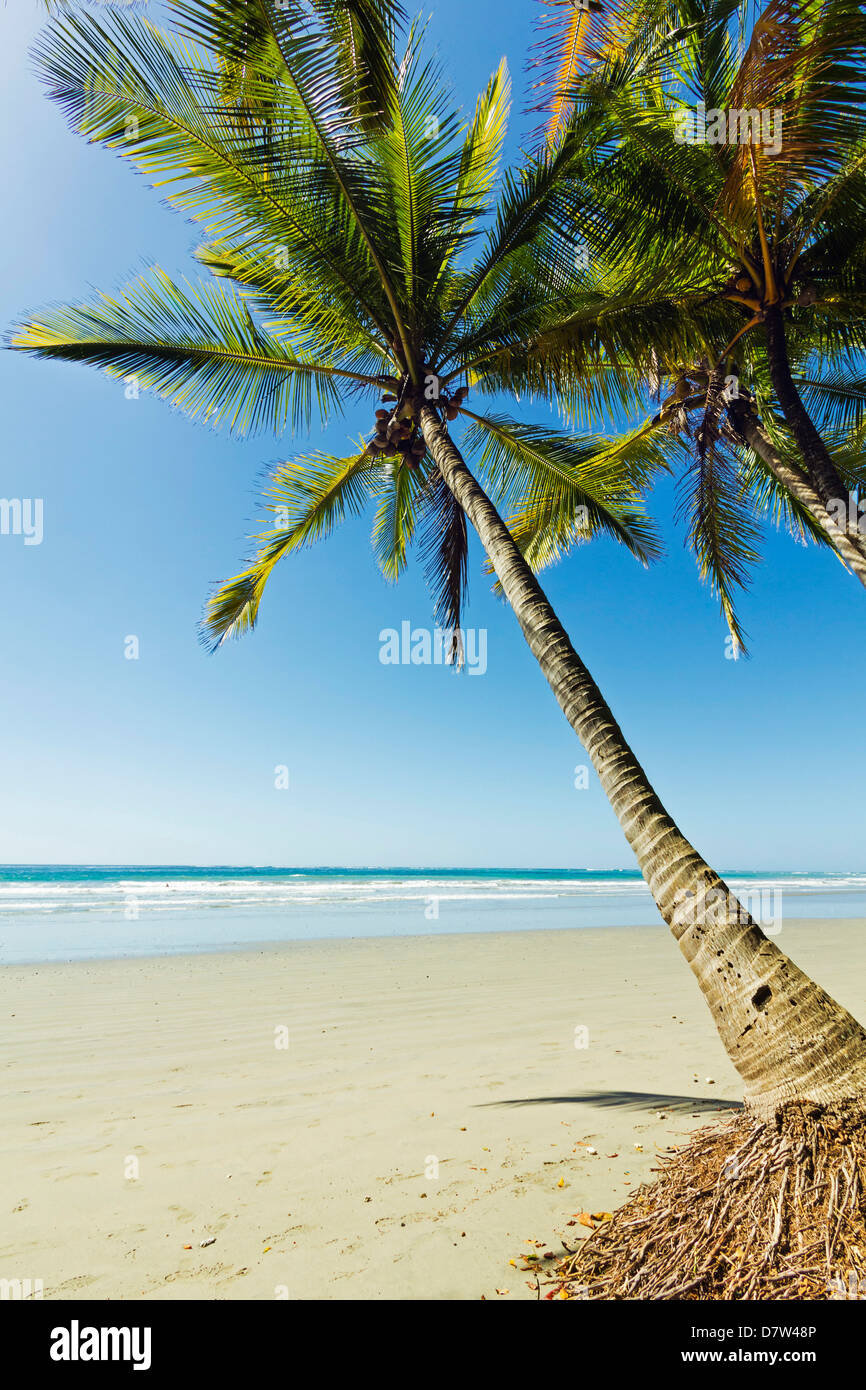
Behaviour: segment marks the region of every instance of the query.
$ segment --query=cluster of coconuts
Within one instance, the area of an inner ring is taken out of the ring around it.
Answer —
[[[753,283],[751,277],[741,268],[734,272],[729,283],[730,287],[743,294],[753,290]],[[791,301],[800,306],[810,306],[817,302],[818,296],[817,287],[809,281]]]
[[[426,444],[416,419],[416,402],[409,397],[399,404],[395,395],[387,394],[382,397],[382,407],[375,411],[375,433],[364,451],[368,456],[383,455],[400,455],[408,468],[417,468],[426,451]],[[462,387],[443,403],[446,420],[453,421],[458,417],[459,407],[468,395],[468,387]],[[422,370],[427,370],[426,364],[422,364]]]
[[[450,398],[445,407],[445,416],[448,421],[453,421],[458,418],[459,410],[469,393],[469,389],[466,385],[458,389]]]
[[[383,454],[400,454],[408,467],[413,468],[418,466],[426,451],[426,445],[422,436],[418,433],[417,426],[410,417],[401,418],[398,412],[382,408],[376,411],[376,424],[375,433],[366,450],[368,455]]]

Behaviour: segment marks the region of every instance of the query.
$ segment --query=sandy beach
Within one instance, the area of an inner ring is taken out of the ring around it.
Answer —
[[[656,1165],[658,1153],[739,1101],[740,1087],[689,972],[663,927],[291,943],[240,952],[2,968],[0,976],[4,1118],[0,1143],[0,1278],[40,1278],[49,1299],[521,1299],[537,1297],[534,1280],[508,1261],[577,1243],[580,1213],[612,1210]],[[863,923],[839,920],[785,924],[779,944],[855,1014],[866,1015]]]

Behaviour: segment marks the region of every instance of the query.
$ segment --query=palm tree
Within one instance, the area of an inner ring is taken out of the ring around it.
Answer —
[[[584,310],[597,289],[621,304],[615,326],[619,368],[628,360],[639,377],[671,380],[667,424],[690,439],[686,508],[701,567],[713,577],[732,631],[739,637],[732,592],[754,557],[755,523],[743,494],[790,520],[796,532],[829,544],[866,586],[866,527],[857,514],[866,474],[860,443],[866,411],[866,382],[857,355],[866,344],[866,257],[859,229],[866,200],[866,118],[859,75],[866,50],[866,24],[861,8],[849,0],[775,0],[749,25],[750,8],[735,0],[637,0],[614,11],[581,16],[578,30],[571,5],[551,10],[540,47],[546,80],[546,142],[554,150],[579,126],[570,173],[570,208],[561,214],[573,238],[581,239],[590,264],[570,323],[533,344],[549,382],[580,368],[584,340],[594,341],[597,326]],[[738,118],[733,144],[729,113],[766,113],[759,133]],[[697,112],[708,132],[729,143],[700,143]],[[740,383],[739,395],[724,394],[720,385],[730,379]],[[779,147],[762,143],[771,123]]]
[[[204,630],[215,645],[254,626],[268,577],[281,556],[327,533],[345,514],[376,498],[375,545],[386,573],[399,574],[418,520],[437,593],[437,614],[457,632],[469,519],[557,702],[586,749],[655,899],[697,979],[756,1116],[771,1116],[792,1103],[862,1102],[866,1077],[866,1036],[859,1024],[768,939],[668,815],[495,504],[560,518],[573,530],[579,504],[585,530],[610,532],[642,559],[653,555],[654,540],[636,496],[660,461],[648,431],[598,461],[598,444],[467,407],[467,390],[490,398],[509,386],[526,343],[551,326],[573,292],[575,271],[562,258],[555,212],[561,177],[574,153],[568,140],[521,174],[506,173],[485,230],[509,101],[505,67],[496,72],[464,128],[413,30],[404,57],[391,59],[395,13],[380,4],[367,43],[380,58],[375,85],[351,46],[333,44],[333,23],[346,12],[342,0],[230,3],[173,3],[183,42],[132,16],[69,18],[48,28],[36,54],[50,91],[78,131],[129,158],[208,229],[199,257],[218,279],[194,290],[176,285],[158,270],[119,296],[44,312],[14,331],[11,345],[48,359],[84,361],[138,381],[201,419],[282,428],[363,398],[383,401],[370,439],[346,458],[317,456],[281,466],[268,499],[279,519],[245,569],[210,598]],[[471,470],[448,426],[469,419],[464,448],[476,461]],[[346,62],[359,63],[357,81],[347,81]]]
[[[796,445],[772,402],[772,389],[751,362],[727,362],[724,370],[713,370],[706,356],[686,364],[654,352],[646,381],[635,371],[635,395],[645,411],[644,418],[604,445],[608,452],[622,442],[649,434],[672,470],[678,470],[679,519],[683,521],[702,576],[717,594],[737,655],[746,650],[746,638],[737,610],[738,591],[748,585],[759,556],[763,521],[785,527],[798,543],[812,542],[833,549],[849,570],[866,585],[866,560],[836,512],[829,512],[801,469]],[[866,470],[863,455],[863,437],[866,426],[866,383],[859,373],[830,366],[803,384],[825,439],[832,440],[834,464],[848,487],[862,489]],[[509,519],[513,535],[536,571],[562,559],[574,542],[565,517],[548,515],[536,508]],[[604,278],[591,274],[596,292]]]

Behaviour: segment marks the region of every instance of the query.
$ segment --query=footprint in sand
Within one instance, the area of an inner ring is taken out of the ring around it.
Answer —
[[[190,1222],[194,1220],[194,1214],[188,1210],[182,1207],[176,1205],[172,1205],[167,1209],[176,1215],[178,1220],[184,1223]]]
[[[77,1290],[93,1283],[96,1282],[94,1276],[80,1275],[67,1280],[57,1286],[57,1291]]]

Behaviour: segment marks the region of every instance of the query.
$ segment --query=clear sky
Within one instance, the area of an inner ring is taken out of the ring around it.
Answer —
[[[145,393],[136,401],[93,368],[39,362],[7,352],[0,357],[3,409],[1,496],[44,499],[44,541],[27,547],[22,536],[0,535],[0,710],[3,732],[0,862],[634,867],[630,852],[597,783],[576,791],[573,770],[585,760],[506,608],[491,595],[476,545],[471,558],[468,626],[488,629],[488,672],[475,678],[440,667],[384,666],[378,661],[381,628],[431,624],[430,605],[417,564],[396,589],[381,579],[368,545],[369,516],[277,569],[255,634],[210,657],[197,644],[196,625],[210,584],[238,571],[256,516],[262,468],[305,448],[306,440],[235,439],[188,421]],[[743,614],[753,653],[749,662],[725,660],[724,626],[671,521],[672,495],[666,484],[654,498],[667,540],[667,557],[649,573],[608,542],[597,542],[544,577],[551,598],[671,813],[705,856],[718,867],[863,868],[864,594],[834,558],[772,533]],[[32,74],[26,50],[38,23],[38,0],[13,0],[0,10],[0,95],[5,216],[0,220],[0,318],[4,326],[40,305],[113,289],[147,263],[196,275],[189,255],[197,234],[119,159],[71,134]],[[516,85],[514,128],[519,132],[534,0],[442,0],[433,7],[430,30],[468,107],[504,52]],[[366,406],[328,432],[334,448],[368,427]],[[139,660],[123,656],[129,635],[139,638]],[[288,790],[273,785],[280,764],[290,769]]]

